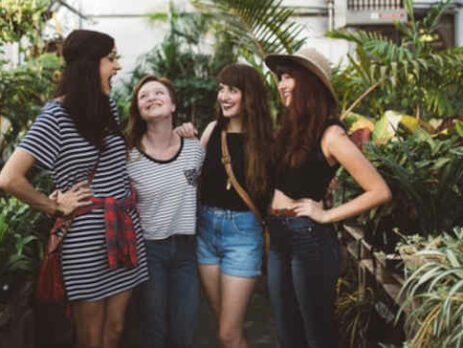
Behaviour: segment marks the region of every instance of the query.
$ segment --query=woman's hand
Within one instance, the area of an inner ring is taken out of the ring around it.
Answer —
[[[300,217],[302,216],[306,216],[319,223],[326,223],[326,212],[323,208],[323,202],[321,201],[318,202],[307,198],[303,198],[298,200],[293,204],[292,209],[296,212],[296,216]]]
[[[89,198],[91,195],[91,191],[87,181],[83,181],[76,184],[70,189],[64,193],[58,190],[54,191],[49,197],[49,198],[57,202],[57,211],[64,215],[68,215],[75,211],[77,208],[90,205],[92,202]]]
[[[177,127],[173,130],[174,132],[175,133],[181,137],[186,138],[192,138],[197,137],[198,133],[198,131],[195,127],[191,122],[186,122],[188,123],[183,123],[182,125]]]

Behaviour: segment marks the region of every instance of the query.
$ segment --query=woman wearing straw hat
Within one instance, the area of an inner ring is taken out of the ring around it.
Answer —
[[[335,295],[335,287],[340,267],[340,251],[332,223],[351,217],[388,201],[391,197],[389,188],[373,166],[350,140],[337,116],[337,98],[330,80],[331,73],[328,60],[313,48],[306,48],[293,55],[271,55],[266,58],[266,64],[279,78],[278,86],[285,107],[281,116],[281,127],[277,134],[275,146],[276,163],[275,192],[267,222],[270,234],[270,243],[268,263],[268,285],[279,341],[283,347],[332,347],[336,345],[331,332],[331,318]],[[330,182],[339,166],[344,167],[364,190],[363,194],[340,206],[329,209],[324,208],[322,202]]]

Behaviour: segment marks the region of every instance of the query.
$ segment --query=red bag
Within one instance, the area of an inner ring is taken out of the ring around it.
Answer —
[[[61,270],[59,250],[53,253],[45,255],[40,268],[38,281],[37,284],[37,299],[44,302],[65,302],[66,296]]]
[[[65,221],[62,218],[58,218],[50,233],[50,235],[45,252],[45,255],[40,268],[37,284],[37,299],[43,302],[58,303],[62,303],[66,302],[67,298],[62,275],[60,256],[61,247],[61,243],[65,235],[72,219]],[[58,235],[58,231],[62,232]]]
[[[62,276],[61,261],[61,244],[75,216],[79,215],[79,209],[66,217],[58,217],[50,232],[49,239],[45,251],[45,255],[40,268],[37,284],[37,290],[36,295],[38,300],[42,302],[63,304],[67,301],[67,297]],[[96,173],[102,152],[99,152],[96,162],[88,177],[88,185],[90,186]],[[66,311],[69,312],[69,305]],[[83,208],[81,212],[86,211]]]

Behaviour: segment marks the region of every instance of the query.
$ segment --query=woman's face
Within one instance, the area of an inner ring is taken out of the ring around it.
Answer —
[[[137,103],[139,112],[142,118],[147,122],[162,118],[171,118],[176,107],[172,100],[167,87],[163,84],[157,81],[149,81],[142,86],[139,91],[137,97]]]
[[[111,88],[111,81],[112,77],[116,75],[117,71],[121,69],[121,67],[118,62],[117,53],[116,47],[114,47],[110,53],[106,56],[100,59],[99,68],[101,84],[101,87],[104,94],[109,95]]]
[[[280,77],[279,84],[278,82],[278,87],[280,91],[283,98],[283,101],[284,105],[288,107],[291,104],[292,96],[296,83],[295,78],[293,77],[288,73],[283,73]]]
[[[221,83],[219,83],[218,93],[217,100],[223,113],[224,117],[230,118],[240,116],[241,112],[241,108],[242,92],[239,88]]]

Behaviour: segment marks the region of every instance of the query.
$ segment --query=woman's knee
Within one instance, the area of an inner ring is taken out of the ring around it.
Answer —
[[[242,333],[242,329],[240,328],[235,327],[227,325],[222,325],[219,327],[218,338],[219,340],[222,345],[226,347],[231,345],[241,340],[243,335]]]
[[[124,322],[123,318],[108,318],[108,319],[105,325],[105,334],[108,338],[113,339],[118,339],[121,335],[123,331],[124,327]]]

